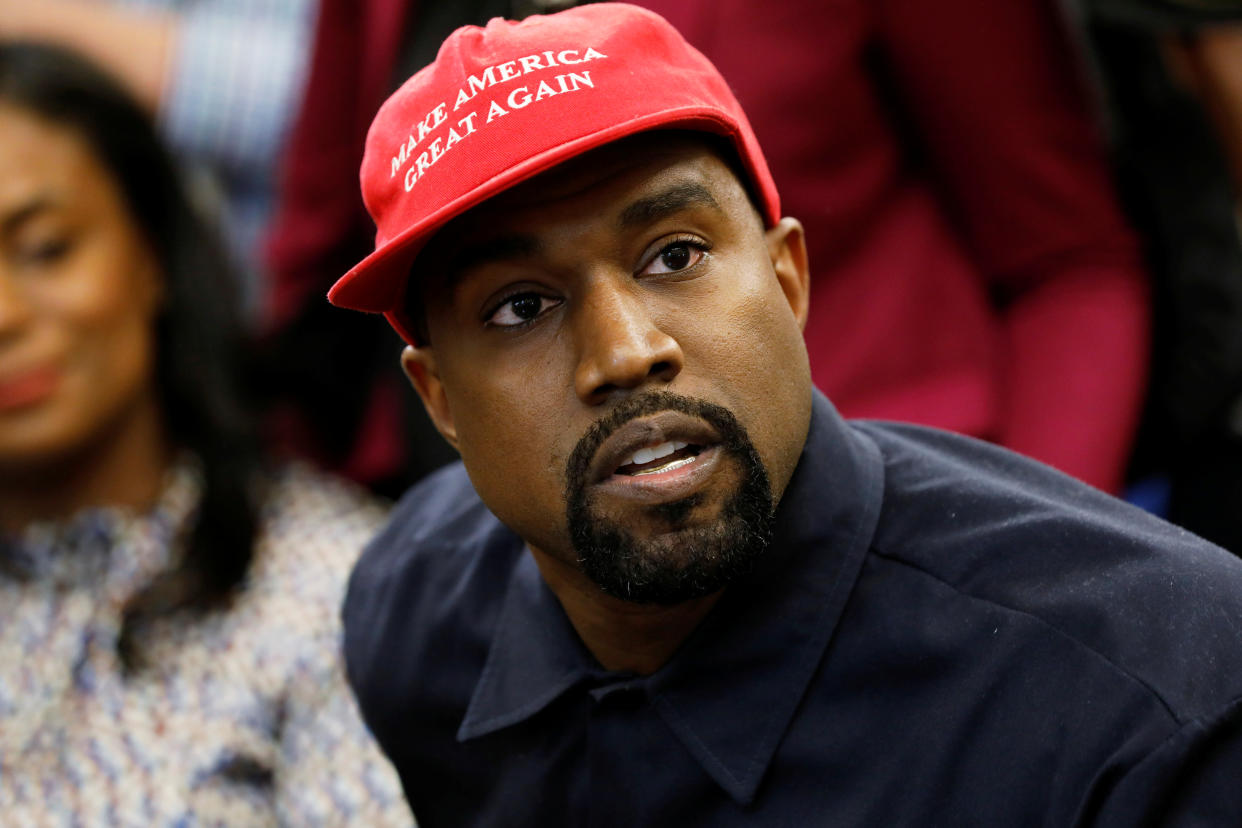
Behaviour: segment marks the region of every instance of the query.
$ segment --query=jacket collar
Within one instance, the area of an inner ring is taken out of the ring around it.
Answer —
[[[519,558],[498,620],[489,655],[458,733],[459,742],[477,738],[531,717],[575,685],[620,682],[643,689],[655,710],[715,782],[742,805],[751,802],[776,749],[824,654],[873,536],[882,500],[883,466],[878,450],[870,440],[850,428],[821,394],[814,392],[812,421],[802,458],[778,507],[774,545],[744,586],[730,588],[674,658],[653,676],[638,680],[604,671],[585,648],[528,554]]]

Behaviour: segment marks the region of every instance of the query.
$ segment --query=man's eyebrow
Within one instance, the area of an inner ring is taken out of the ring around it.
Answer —
[[[683,182],[675,184],[664,190],[649,196],[644,197],[626,206],[619,215],[618,224],[624,229],[644,225],[694,205],[708,206],[720,211],[720,205],[706,186],[697,182]]]
[[[473,268],[495,262],[535,255],[543,249],[537,236],[522,234],[499,236],[465,244],[450,256],[441,270],[448,286],[455,286],[462,275]],[[704,205],[720,211],[719,204],[708,188],[699,182],[683,181],[672,185],[665,189],[632,202],[621,211],[617,224],[624,229],[644,225],[694,205]]]
[[[468,270],[493,262],[529,256],[539,252],[541,245],[533,235],[506,235],[483,240],[479,242],[466,244],[451,256],[444,270],[450,283],[455,281]]]

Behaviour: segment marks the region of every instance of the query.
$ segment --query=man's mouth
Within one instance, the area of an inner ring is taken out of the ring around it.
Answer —
[[[638,449],[617,467],[613,474],[636,476],[672,471],[692,463],[702,450],[703,446],[678,440],[664,441],[657,445]]]
[[[673,410],[665,410],[624,422],[604,439],[595,454],[587,480],[599,484],[609,479],[652,480],[704,460],[720,444],[720,436],[713,427],[704,420]]]
[[[569,509],[589,503],[595,514],[623,515],[638,522],[656,514],[647,507],[662,507],[697,497],[705,512],[711,512],[734,495],[745,472],[736,453],[733,437],[746,433],[726,408],[704,401],[655,391],[624,401],[593,425],[575,446],[566,465],[566,497]]]
[[[586,479],[596,496],[617,500],[654,504],[681,500],[706,486],[717,474],[725,457],[720,436],[714,427],[703,419],[674,410],[664,410],[625,422],[603,440],[596,453]]]

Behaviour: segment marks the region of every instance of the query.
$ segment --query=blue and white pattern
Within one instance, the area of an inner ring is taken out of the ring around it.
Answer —
[[[90,510],[62,524],[35,526],[0,549],[0,824],[19,826],[260,826],[392,826],[413,824],[395,775],[363,726],[341,670],[339,608],[345,582],[358,552],[384,519],[384,509],[349,486],[295,465],[280,472],[263,511],[255,558],[244,589],[228,609],[206,616],[177,615],[156,623],[139,641],[146,667],[131,679],[123,676],[115,649],[121,609],[127,600],[176,559],[178,534],[198,501],[201,484],[194,464],[181,463],[171,474],[157,508],[142,516],[113,509]]]

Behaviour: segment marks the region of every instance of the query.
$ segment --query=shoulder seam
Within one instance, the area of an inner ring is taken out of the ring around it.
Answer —
[[[879,557],[923,574],[966,598],[996,607],[1007,612],[1023,616],[1032,620],[1090,654],[1105,664],[1115,672],[1143,688],[1157,701],[1173,723],[1180,728],[1195,717],[1184,719],[1177,714],[1162,694],[1142,678],[1118,664],[1101,652],[1040,616],[1020,608],[1009,606],[993,599],[969,592],[922,566],[908,560],[886,552],[874,545],[871,551]]]

